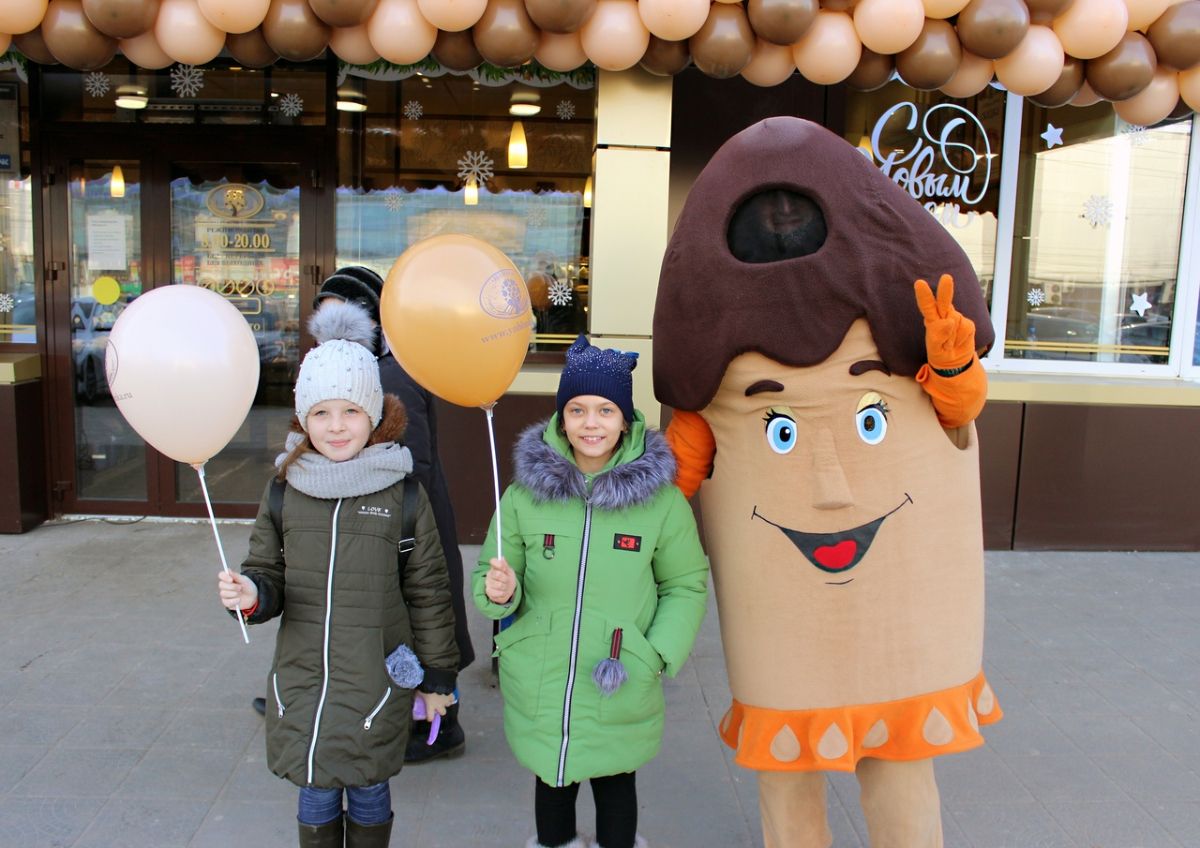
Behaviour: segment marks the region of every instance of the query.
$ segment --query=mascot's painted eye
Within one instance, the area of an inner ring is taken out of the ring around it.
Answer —
[[[772,450],[779,454],[787,454],[793,450],[797,442],[796,428],[794,419],[788,414],[772,408],[765,417],[767,441]]]
[[[856,426],[859,437],[868,445],[876,445],[882,442],[886,434],[887,428],[887,417],[889,410],[881,395],[876,392],[868,392],[859,401],[856,414]]]

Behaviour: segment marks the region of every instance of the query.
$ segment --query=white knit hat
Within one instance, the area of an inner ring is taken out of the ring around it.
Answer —
[[[306,417],[313,406],[327,400],[347,400],[361,407],[368,414],[373,430],[378,424],[383,410],[383,398],[377,362],[370,348],[376,331],[369,314],[359,304],[332,300],[323,304],[310,319],[309,328],[318,343],[305,357],[301,365],[295,388],[295,411],[302,427],[307,430]]]

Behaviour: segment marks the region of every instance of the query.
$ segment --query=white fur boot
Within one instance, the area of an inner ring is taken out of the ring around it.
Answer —
[[[560,848],[596,848],[588,837],[581,835],[577,835],[575,839]],[[545,848],[538,841],[536,836],[530,838],[526,844],[525,848]],[[644,844],[637,847],[644,848]]]
[[[648,845],[645,839],[638,833],[635,838],[634,848],[648,848]],[[592,845],[591,848],[604,848],[597,842]]]

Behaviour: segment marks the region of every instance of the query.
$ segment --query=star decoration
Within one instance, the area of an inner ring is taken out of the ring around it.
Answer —
[[[1140,317],[1144,317],[1146,312],[1153,307],[1148,298],[1148,293],[1144,292],[1140,294],[1132,294],[1132,302],[1130,306],[1130,311],[1137,312]]]
[[[1040,136],[1046,143],[1048,149],[1063,145],[1062,136],[1063,128],[1055,127],[1052,123],[1048,123],[1046,131]]]

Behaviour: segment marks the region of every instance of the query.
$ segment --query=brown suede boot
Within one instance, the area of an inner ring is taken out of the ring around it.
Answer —
[[[347,817],[347,823],[345,837],[345,848],[388,848],[390,841],[390,836],[394,820],[394,814],[385,822],[373,825],[362,825]]]
[[[343,817],[339,816],[336,820],[323,825],[315,826],[299,823],[299,848],[343,848]]]

